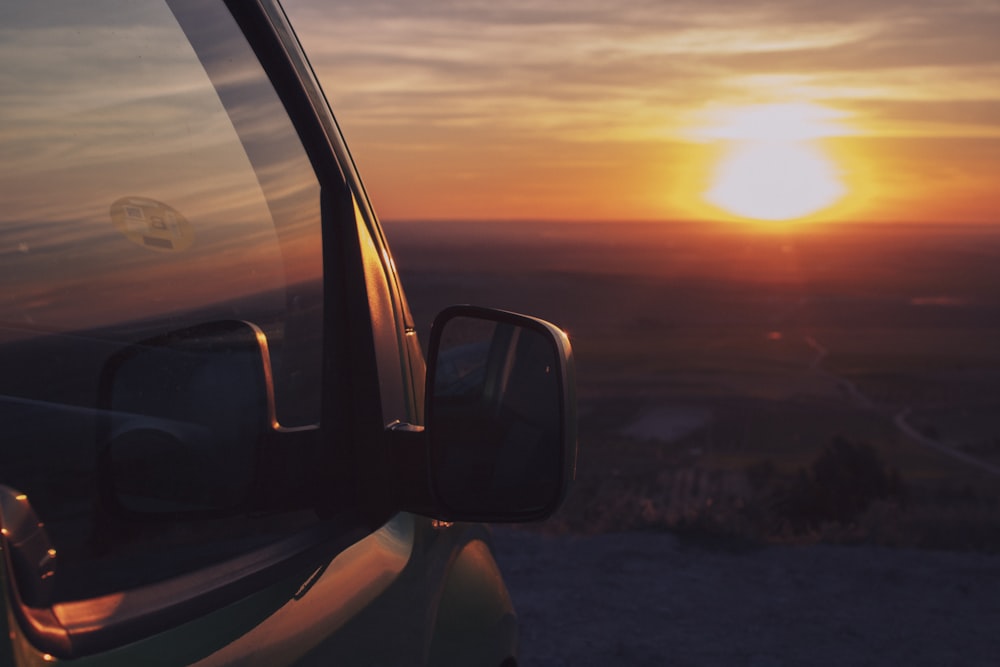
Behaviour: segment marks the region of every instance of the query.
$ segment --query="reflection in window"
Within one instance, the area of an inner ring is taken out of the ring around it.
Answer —
[[[322,304],[319,185],[283,106],[226,9],[191,3],[107,2],[79,5],[29,3],[6,8],[0,31],[0,58],[5,64],[0,86],[0,256],[0,368],[0,416],[10,427],[0,451],[0,483],[26,493],[65,558],[86,557],[91,537],[87,529],[96,481],[98,379],[105,362],[125,345],[190,326],[230,319],[250,321],[268,336],[279,420],[285,427],[315,424],[319,418]]]

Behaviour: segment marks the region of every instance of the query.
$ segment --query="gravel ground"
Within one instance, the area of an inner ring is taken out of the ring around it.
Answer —
[[[640,665],[1000,665],[1000,555],[832,546],[782,546],[735,552],[689,545],[666,533],[625,533],[583,537],[551,537],[511,528],[494,530],[496,552],[521,620],[521,664],[528,667]]]

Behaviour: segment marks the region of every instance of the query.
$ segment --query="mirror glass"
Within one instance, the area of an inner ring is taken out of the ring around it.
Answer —
[[[562,489],[563,442],[563,396],[561,354],[548,331],[512,321],[461,315],[449,318],[439,326],[430,405],[430,439],[436,490],[444,503],[458,511],[487,514],[532,513],[554,505]]]
[[[193,327],[132,346],[109,360],[102,374],[101,401],[107,420],[99,476],[102,497],[112,508],[146,514],[170,514],[224,510],[240,505],[248,496],[253,485],[258,449],[269,428],[268,378],[263,333],[245,322],[223,321]]]

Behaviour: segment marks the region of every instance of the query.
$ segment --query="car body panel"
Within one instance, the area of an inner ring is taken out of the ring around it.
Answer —
[[[489,655],[489,664],[500,664],[510,656],[510,646],[516,646],[518,634],[517,620],[510,597],[488,544],[481,540],[474,540],[464,545],[452,563],[438,604],[428,663],[434,665],[471,665]]]
[[[387,589],[396,579],[411,557],[414,539],[414,518],[407,514],[399,514],[380,529],[349,547],[327,564],[320,566],[302,585],[295,595],[260,624],[228,645],[197,663],[198,667],[213,667],[232,664],[270,666],[294,664],[331,634],[336,632]],[[415,648],[398,645],[396,659],[408,660]]]

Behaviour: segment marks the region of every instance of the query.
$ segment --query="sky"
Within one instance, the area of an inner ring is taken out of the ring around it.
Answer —
[[[558,1],[554,0],[389,1],[385,0],[284,0],[284,4],[328,95],[379,215],[385,220],[456,219],[637,220],[766,219],[1000,223],[1000,4],[994,0],[815,0],[762,2],[681,0]]]

